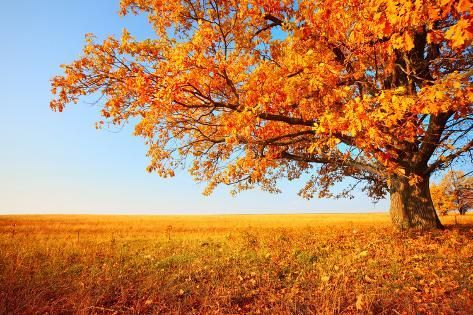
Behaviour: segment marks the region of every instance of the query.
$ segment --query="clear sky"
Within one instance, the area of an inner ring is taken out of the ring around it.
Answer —
[[[63,113],[54,113],[49,109],[50,93],[50,78],[60,72],[59,64],[70,62],[79,55],[84,42],[84,34],[91,32],[101,38],[110,34],[119,35],[125,26],[138,38],[144,38],[152,34],[145,17],[118,17],[118,0],[14,0],[3,3],[0,13],[0,36],[1,40],[0,59],[1,68],[0,83],[1,100],[0,131],[0,214],[31,213],[212,213],[344,212],[383,211],[389,208],[386,199],[375,206],[361,192],[352,200],[303,199],[297,195],[301,182],[281,182],[282,194],[274,195],[259,191],[244,192],[233,198],[224,186],[209,197],[202,196],[203,186],[194,183],[186,171],[179,172],[174,179],[162,179],[145,171],[147,163],[146,149],[141,138],[133,137],[130,126],[117,132],[95,130],[94,123],[98,117],[98,109],[84,102],[70,107]]]

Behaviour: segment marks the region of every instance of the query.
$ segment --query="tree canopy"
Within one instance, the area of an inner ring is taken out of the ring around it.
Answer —
[[[135,134],[144,137],[149,146],[150,170],[164,177],[173,175],[176,168],[187,167],[195,180],[209,183],[204,193],[209,193],[219,184],[233,184],[236,191],[258,186],[271,192],[278,192],[277,183],[280,178],[296,179],[307,172],[311,176],[300,192],[303,197],[328,197],[349,195],[353,185],[340,193],[331,192],[333,185],[349,176],[372,198],[382,198],[398,189],[391,181],[403,181],[412,186],[427,182],[430,174],[449,165],[457,158],[469,157],[473,148],[472,129],[472,49],[473,27],[470,1],[392,0],[388,1],[332,0],[321,1],[217,0],[183,0],[177,1],[121,0],[121,14],[146,14],[156,34],[153,38],[137,40],[125,29],[119,39],[112,36],[100,42],[88,33],[82,57],[63,67],[64,74],[53,78],[51,108],[61,112],[69,102],[77,102],[81,96],[101,93],[103,119],[97,123],[99,127],[107,123],[120,124],[136,118]]]
[[[455,171],[451,170],[445,174],[439,183],[431,185],[431,192],[434,205],[438,213],[445,215],[452,211],[457,211],[461,216],[473,208],[473,177],[470,176],[461,171]]]

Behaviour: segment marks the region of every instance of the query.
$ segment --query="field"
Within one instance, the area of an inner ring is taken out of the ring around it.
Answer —
[[[389,314],[440,313],[473,314],[473,215],[441,218],[448,228],[444,231],[403,233],[394,231],[387,214],[350,214],[308,215],[159,216],[0,216],[0,314],[81,314],[230,313],[304,314],[363,313]]]

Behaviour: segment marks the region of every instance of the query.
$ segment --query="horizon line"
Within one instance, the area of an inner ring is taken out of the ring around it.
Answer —
[[[387,214],[390,210],[377,210],[379,211],[374,211],[338,212],[287,212],[232,212],[194,212],[190,213],[182,212],[150,213],[136,212],[137,213],[130,212],[89,212],[73,212],[69,213],[65,212],[28,212],[4,213],[0,212],[0,216],[10,216],[23,215],[21,216],[50,215],[67,216],[71,215],[76,216],[84,215],[97,216],[219,216],[258,215],[320,215],[357,214]]]

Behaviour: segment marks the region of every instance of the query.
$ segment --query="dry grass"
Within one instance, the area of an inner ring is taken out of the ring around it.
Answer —
[[[401,233],[393,231],[387,214],[346,214],[340,215],[266,215],[196,216],[0,216],[0,314],[61,313],[135,314],[160,313],[294,313],[298,314],[367,313],[385,314],[444,313],[473,314],[473,215],[458,217],[456,226],[453,217],[443,217],[447,230],[424,233]]]

